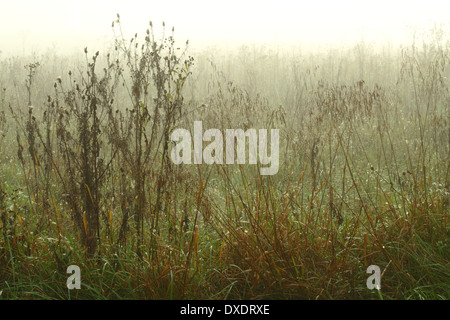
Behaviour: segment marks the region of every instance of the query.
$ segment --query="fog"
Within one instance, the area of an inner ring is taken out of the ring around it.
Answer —
[[[197,48],[208,46],[233,46],[251,43],[267,44],[272,46],[295,45],[314,47],[318,46],[348,44],[361,39],[375,43],[409,43],[414,30],[423,30],[436,24],[448,27],[449,2],[444,0],[420,1],[390,1],[386,0],[368,1],[289,1],[285,0],[273,1],[239,1],[235,0],[221,1],[207,1],[203,0],[187,1],[176,0],[170,1],[116,1],[67,1],[45,0],[41,1],[21,0],[2,0],[0,15],[0,33],[1,45],[0,50],[4,54],[27,54],[51,50],[63,53],[79,50],[85,46],[100,50],[109,44],[113,36],[110,23],[116,18],[116,13],[120,13],[124,32],[131,36],[136,32],[144,33],[150,20],[158,27],[164,21],[168,28],[175,26],[176,38],[183,41],[189,39],[192,47]]]
[[[157,302],[150,308],[171,315],[212,315],[214,307],[205,312],[204,300],[217,300],[216,314],[254,313],[255,301],[265,300],[273,318],[290,309],[273,305],[279,299],[293,300],[292,311],[298,312],[298,300],[425,300],[449,300],[450,126],[450,0],[304,1],[89,0],[0,0],[0,300],[44,299],[53,300],[160,300],[192,303],[184,307]],[[240,303],[223,305],[228,300]]]

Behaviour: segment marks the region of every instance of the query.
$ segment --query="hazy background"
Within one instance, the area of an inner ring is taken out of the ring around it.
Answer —
[[[192,47],[215,46],[232,46],[250,42],[274,45],[289,45],[318,46],[352,42],[363,38],[376,44],[387,41],[398,43],[411,42],[412,31],[427,28],[435,24],[443,24],[448,28],[450,7],[448,0],[407,1],[400,0],[352,1],[290,1],[286,0],[268,1],[233,0],[219,1],[193,0],[189,1],[121,0],[98,1],[88,0],[65,1],[57,0],[0,0],[0,50],[4,54],[28,54],[52,49],[62,53],[80,49],[87,45],[92,49],[102,50],[112,38],[111,22],[115,19],[116,13],[120,13],[124,31],[131,36],[136,32],[144,34],[150,20],[159,28],[164,20],[169,30],[174,25],[177,41],[189,39]]]

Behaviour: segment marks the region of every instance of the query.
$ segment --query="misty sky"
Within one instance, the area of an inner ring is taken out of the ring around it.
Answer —
[[[333,44],[358,40],[363,36],[369,41],[384,41],[409,42],[411,38],[411,30],[430,26],[434,23],[443,23],[449,29],[450,15],[450,1],[446,0],[409,1],[397,0],[386,0],[366,1],[361,0],[307,1],[267,0],[261,1],[239,0],[184,0],[157,1],[153,0],[111,0],[107,1],[91,0],[0,0],[0,51],[5,53],[26,54],[51,48],[60,51],[79,49],[87,45],[101,50],[112,37],[111,22],[116,18],[116,13],[120,13],[124,31],[130,35],[137,33],[143,35],[150,19],[158,28],[163,20],[168,27],[175,26],[176,39],[184,41],[189,38],[192,46],[242,44],[246,42],[256,42],[270,44]]]

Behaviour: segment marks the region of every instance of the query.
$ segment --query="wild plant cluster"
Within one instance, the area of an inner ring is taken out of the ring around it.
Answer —
[[[173,33],[157,35],[151,22],[143,37],[124,38],[119,15],[113,25],[116,39],[108,53],[94,52],[85,47],[82,59],[51,55],[6,58],[0,59],[0,298],[59,299],[77,298],[114,299],[372,299],[449,299],[449,272],[450,94],[450,43],[441,30],[433,30],[421,45],[415,43],[398,51],[380,51],[363,42],[352,48],[308,55],[248,46],[222,57],[213,49],[189,57],[187,45],[179,48]],[[274,176],[260,176],[258,165],[175,165],[170,161],[171,132],[179,127],[191,129],[197,119],[207,128],[275,128],[280,129],[280,171]],[[82,269],[82,291],[66,289],[66,268],[74,263]],[[382,269],[382,290],[377,292],[366,288],[366,268],[374,264]]]

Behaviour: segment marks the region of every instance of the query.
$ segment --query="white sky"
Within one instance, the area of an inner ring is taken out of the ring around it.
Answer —
[[[450,0],[428,0],[424,1],[406,0],[337,0],[331,1],[319,0],[297,1],[279,0],[209,0],[108,0],[0,0],[0,52],[19,54],[45,50],[50,48],[59,51],[81,49],[86,45],[101,50],[108,39],[112,38],[111,22],[115,19],[116,13],[120,13],[124,32],[144,34],[150,19],[158,28],[164,20],[168,29],[175,25],[176,39],[183,41],[189,39],[192,46],[197,47],[204,45],[239,44],[246,42],[261,42],[269,44],[335,44],[341,41],[353,41],[361,39],[362,34],[368,41],[379,40],[404,41],[409,42],[412,28],[422,28],[431,26],[434,22],[445,24],[448,31],[450,26]]]

